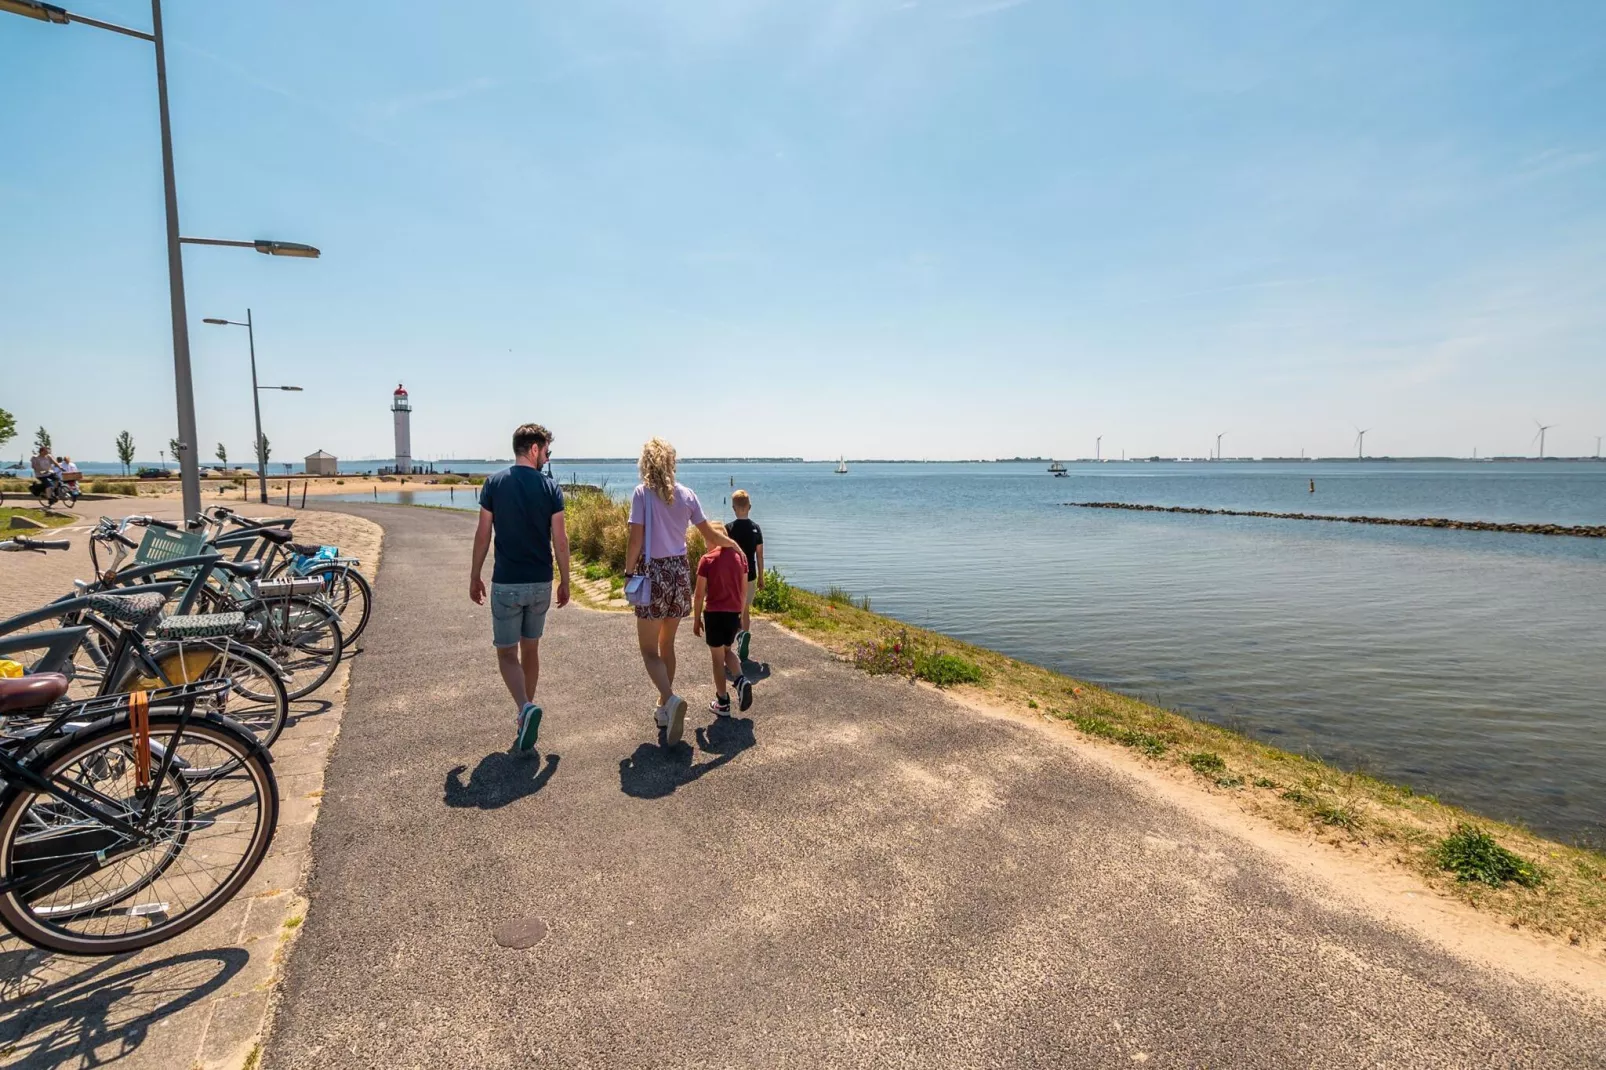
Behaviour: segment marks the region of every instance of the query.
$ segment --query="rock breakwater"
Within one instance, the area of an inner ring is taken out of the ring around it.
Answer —
[[[1069,507],[1108,509],[1200,515],[1230,516],[1432,528],[1588,538],[1606,538],[1606,525],[1580,525],[1576,526],[1532,523],[1505,523],[1437,518],[1404,518],[1248,511],[1111,502],[1066,502]]]

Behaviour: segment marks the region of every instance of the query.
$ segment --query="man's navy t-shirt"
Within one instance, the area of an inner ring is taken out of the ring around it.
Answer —
[[[480,506],[493,514],[495,558],[492,579],[494,583],[517,584],[550,582],[553,578],[551,539],[551,517],[564,510],[562,491],[547,474],[530,466],[515,465],[490,476],[480,490]]]

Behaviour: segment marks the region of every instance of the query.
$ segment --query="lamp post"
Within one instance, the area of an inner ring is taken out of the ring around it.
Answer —
[[[261,390],[302,391],[300,386],[258,386],[254,350],[254,330],[251,311],[248,307],[246,322],[234,321],[221,318],[205,318],[203,322],[214,325],[232,325],[247,327],[253,390],[253,405],[255,421],[255,436],[253,447],[258,462],[260,503],[268,503],[266,477],[266,462],[261,449],[262,437],[259,396]]]
[[[198,516],[201,506],[196,424],[180,243],[246,245],[266,254],[317,257],[319,251],[311,247],[271,241],[242,243],[180,238],[167,87],[164,40],[160,0],[151,0],[152,29],[149,33],[73,13],[59,6],[38,0],[0,0],[0,13],[15,14],[56,25],[78,23],[151,42],[154,47],[162,158],[170,296],[183,506],[185,517]]]

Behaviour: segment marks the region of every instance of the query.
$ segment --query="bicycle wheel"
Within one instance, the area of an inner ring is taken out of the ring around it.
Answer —
[[[291,596],[253,602],[246,609],[248,619],[262,624],[262,634],[250,643],[274,661],[283,674],[287,694],[290,699],[302,698],[322,685],[334,671],[344,653],[344,638],[338,613],[319,598]]]
[[[147,648],[148,656],[163,671],[163,678],[155,679],[144,676],[148,669],[136,668],[123,680],[118,692],[130,690],[137,686],[145,688],[229,678],[231,688],[201,701],[200,710],[226,716],[253,735],[263,747],[272,746],[284,728],[289,710],[289,696],[279,668],[267,655],[242,643],[226,639],[152,643]]]
[[[54,796],[25,786],[14,786],[0,803],[0,923],[37,947],[74,955],[116,954],[144,948],[181,934],[209,917],[245,885],[271,844],[278,813],[278,792],[266,753],[246,734],[216,717],[193,717],[180,733],[177,713],[151,711],[151,738],[189,765],[229,770],[207,779],[170,775],[143,792],[136,787],[129,720],[125,714],[68,736],[31,764],[33,769],[71,797],[94,800],[140,830],[142,841],[71,808]]]
[[[323,584],[322,596],[339,615],[344,641],[349,647],[365,629],[369,618],[372,599],[372,589],[368,580],[356,569],[347,565],[331,564],[312,568],[306,574],[306,578],[318,578]]]

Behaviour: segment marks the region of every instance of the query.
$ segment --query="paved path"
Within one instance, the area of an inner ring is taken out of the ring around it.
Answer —
[[[1337,908],[1248,845],[1206,827],[1047,733],[981,715],[906,683],[866,677],[767,625],[757,632],[754,651],[773,666],[749,717],[721,731],[704,712],[689,719],[688,744],[665,756],[649,743],[649,692],[636,659],[631,618],[570,608],[550,618],[541,693],[548,713],[538,762],[510,758],[511,709],[493,669],[487,613],[465,599],[471,516],[432,510],[349,506],[387,526],[377,606],[328,775],[324,812],[314,832],[309,918],[293,956],[265,1063],[270,1068],[551,1067],[1583,1067],[1602,1066],[1603,1010],[1516,984]],[[684,631],[681,686],[697,712],[709,696],[703,647]],[[551,933],[528,951],[498,947],[492,929],[528,916],[546,921]]]

